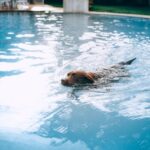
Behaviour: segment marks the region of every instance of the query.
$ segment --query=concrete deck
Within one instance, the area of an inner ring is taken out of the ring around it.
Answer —
[[[39,4],[35,5],[30,5],[29,8],[30,11],[44,11],[57,12],[62,13],[63,12],[63,8],[55,7],[48,5],[40,5],[42,4],[38,5]]]
[[[18,9],[20,8],[16,9],[4,8],[5,9],[0,8],[0,12],[8,12],[12,11],[15,12],[15,11],[19,12],[20,10],[20,12],[24,11],[37,12],[55,12],[62,13],[63,12],[63,8],[55,7],[49,5],[39,4],[33,4],[35,5],[30,5],[29,4],[28,9]]]
[[[133,17],[143,18],[150,19],[150,16],[148,15],[132,14],[120,13],[103,12],[99,12],[89,11],[88,15],[89,14],[93,14],[106,15],[118,16],[122,16]]]

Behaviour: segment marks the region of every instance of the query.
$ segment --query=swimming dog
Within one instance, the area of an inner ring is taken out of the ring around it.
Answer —
[[[114,80],[119,79],[122,77],[126,77],[130,75],[129,74],[125,68],[125,66],[132,64],[132,62],[137,58],[134,58],[128,61],[122,62],[121,62],[117,64],[110,66],[111,67],[101,69],[95,72],[89,72],[80,70],[72,71],[68,73],[66,78],[61,80],[61,84],[65,86],[72,86],[83,85],[92,84],[96,82],[96,81],[100,81],[100,83],[104,83],[111,82]]]

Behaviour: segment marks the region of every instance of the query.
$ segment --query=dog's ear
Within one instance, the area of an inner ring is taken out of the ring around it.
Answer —
[[[87,82],[88,83],[94,83],[94,74],[89,72],[90,73],[86,73],[85,79]]]

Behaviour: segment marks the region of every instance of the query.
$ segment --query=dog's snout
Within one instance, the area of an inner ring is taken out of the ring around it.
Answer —
[[[68,83],[66,79],[61,79],[61,84],[66,86]]]
[[[64,84],[65,83],[65,79],[61,79],[61,84]]]
[[[61,84],[65,86],[72,86],[72,82],[71,84],[68,79],[64,78],[66,79],[61,79]]]

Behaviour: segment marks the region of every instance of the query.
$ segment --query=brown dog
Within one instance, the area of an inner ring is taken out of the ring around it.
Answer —
[[[106,68],[99,70],[101,71],[93,72],[77,71],[72,71],[68,73],[66,78],[61,80],[62,85],[69,86],[82,85],[95,83],[94,82],[99,79],[104,82],[100,82],[102,83],[107,82],[109,81],[109,82],[115,79],[115,78],[126,77],[130,75],[125,71],[125,67],[123,66],[128,65],[129,65],[137,58],[133,58],[135,59],[132,59],[126,62],[121,62],[117,64],[105,69]]]
[[[67,78],[66,79],[62,79],[61,82],[62,84],[66,86],[70,86],[82,84],[94,83],[94,81],[96,78],[95,73],[82,71],[72,71],[67,74]]]

